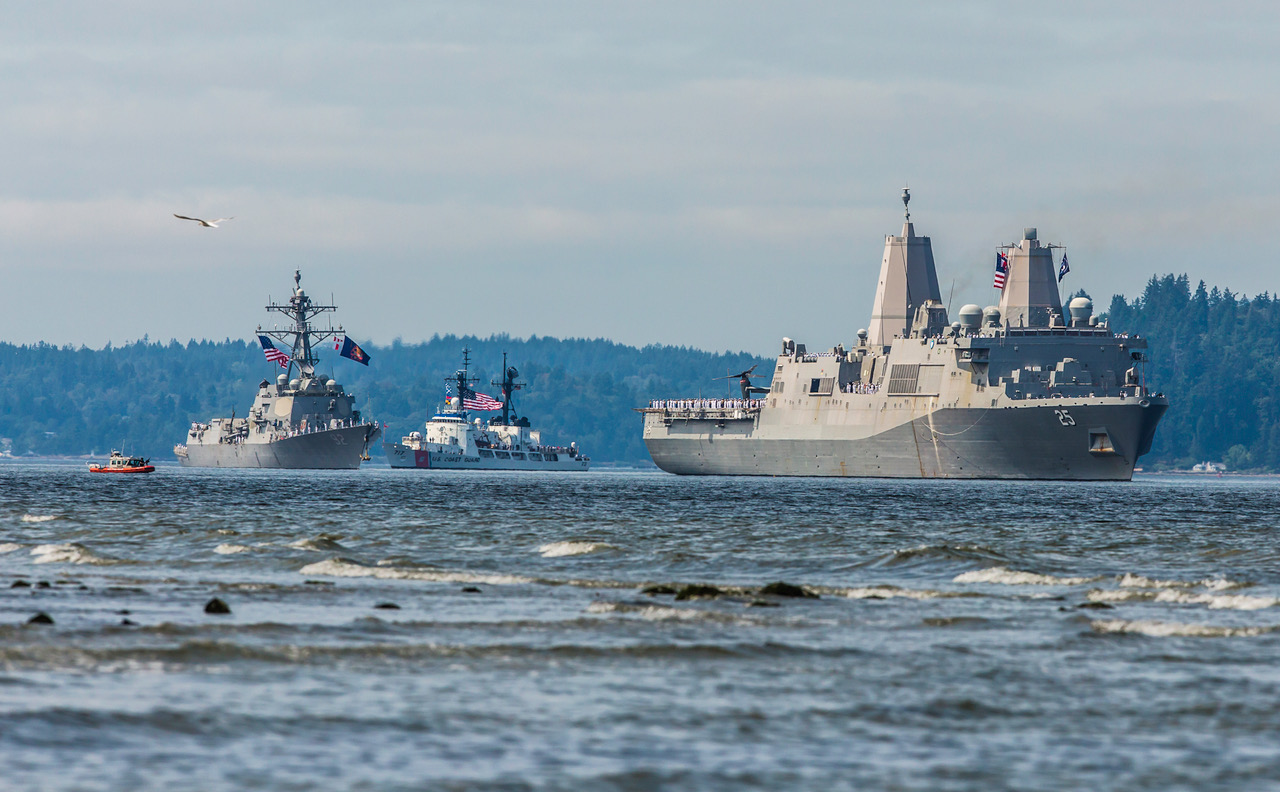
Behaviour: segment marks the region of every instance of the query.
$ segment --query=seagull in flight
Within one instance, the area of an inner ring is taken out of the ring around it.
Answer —
[[[234,219],[233,217],[219,218],[212,220],[206,220],[198,218],[185,216],[174,214],[174,217],[180,219],[194,221],[200,223],[201,226],[209,228],[217,228],[219,223]]]

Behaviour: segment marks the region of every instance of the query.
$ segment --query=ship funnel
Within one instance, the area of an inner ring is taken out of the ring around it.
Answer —
[[[920,307],[930,300],[942,303],[929,237],[917,237],[908,213],[904,221],[901,236],[887,236],[885,245],[869,331],[870,344],[875,345],[888,345],[894,337],[907,335]],[[910,195],[904,190],[904,208]]]

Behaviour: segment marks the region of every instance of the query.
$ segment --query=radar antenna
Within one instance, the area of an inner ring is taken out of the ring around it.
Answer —
[[[910,220],[909,207],[910,195],[908,187],[904,187],[902,195],[902,200],[904,204],[905,219],[908,223]]]
[[[326,329],[312,329],[311,320],[320,314],[336,311],[336,305],[315,305],[300,287],[301,275],[297,269],[294,277],[295,285],[292,296],[287,304],[270,303],[266,306],[266,310],[279,312],[292,320],[294,328],[265,330],[259,325],[258,332],[276,339],[291,349],[289,372],[297,365],[301,377],[310,378],[315,376],[315,366],[318,361],[312,344],[327,335],[344,332],[340,324],[336,330],[331,325]]]

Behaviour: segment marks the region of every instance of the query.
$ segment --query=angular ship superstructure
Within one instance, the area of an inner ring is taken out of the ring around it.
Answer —
[[[213,467],[308,469],[356,469],[367,456],[368,446],[381,434],[377,424],[365,420],[354,406],[354,397],[333,379],[317,374],[313,342],[325,337],[345,335],[341,329],[313,329],[311,321],[316,315],[336,310],[335,306],[314,304],[301,288],[300,273],[295,273],[295,286],[288,304],[268,304],[267,310],[282,313],[294,323],[292,329],[257,329],[268,357],[287,369],[272,382],[264,379],[246,417],[215,418],[206,423],[193,423],[185,443],[175,446],[175,454],[184,466]],[[344,354],[358,360],[367,359],[360,348],[349,341]],[[273,348],[266,335],[288,346],[290,353]]]
[[[512,394],[524,384],[516,381],[519,375],[517,369],[508,366],[504,354],[502,381],[492,383],[500,386],[503,398],[500,402],[484,394],[477,394],[470,386],[476,381],[468,375],[469,350],[464,350],[464,366],[449,379],[444,407],[427,421],[422,432],[414,431],[397,442],[384,442],[384,449],[391,467],[448,470],[578,471],[588,471],[590,459],[579,452],[575,442],[566,447],[543,444],[540,431],[532,429],[528,418],[515,416],[512,405]],[[469,413],[497,410],[502,412],[486,421]]]
[[[1169,404],[1162,395],[1150,393],[1144,374],[1146,339],[1112,332],[1094,317],[1089,299],[1072,299],[1065,317],[1055,277],[1052,245],[1041,244],[1034,229],[1026,229],[1021,240],[997,251],[997,280],[1004,282],[998,307],[962,306],[958,322],[950,324],[941,297],[929,238],[916,235],[908,212],[900,236],[887,236],[869,330],[860,330],[853,350],[838,346],[816,353],[785,337],[768,388],[751,386],[748,372],[742,372],[742,400],[657,400],[642,410],[644,441],[657,466],[677,474],[1130,480],[1137,459],[1150,449],[1156,426]]]

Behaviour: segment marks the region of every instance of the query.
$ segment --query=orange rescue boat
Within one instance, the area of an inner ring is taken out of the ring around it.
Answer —
[[[107,464],[89,463],[89,471],[96,473],[147,473],[155,471],[155,467],[149,463],[149,459],[139,457],[125,456],[119,452],[113,450]]]

